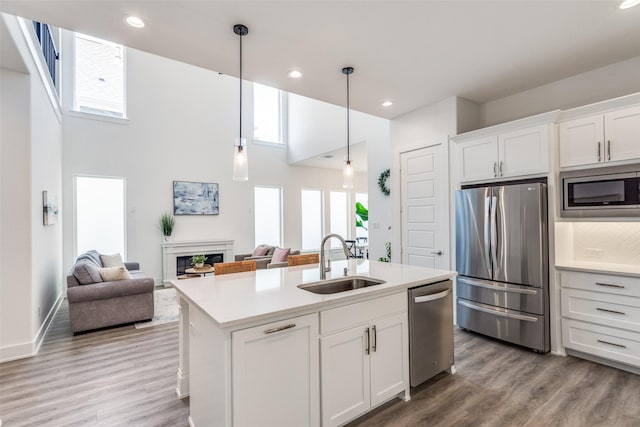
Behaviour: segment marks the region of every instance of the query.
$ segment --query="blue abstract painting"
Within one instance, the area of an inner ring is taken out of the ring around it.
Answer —
[[[217,183],[204,183],[194,182],[174,181],[174,186],[173,190],[174,198],[174,215],[219,215],[219,195]]]

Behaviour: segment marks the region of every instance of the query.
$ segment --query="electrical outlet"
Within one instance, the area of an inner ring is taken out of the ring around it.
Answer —
[[[591,259],[603,259],[604,255],[604,251],[603,249],[595,248],[587,248],[586,253],[587,251],[587,257]]]

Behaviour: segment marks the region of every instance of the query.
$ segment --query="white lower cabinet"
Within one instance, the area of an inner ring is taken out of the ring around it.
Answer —
[[[366,302],[336,309],[335,312],[320,318],[328,325],[340,324],[336,319],[342,319],[346,327],[358,324],[348,329],[324,335],[320,338],[321,360],[322,422],[323,427],[342,425],[408,389],[408,336],[406,304],[406,293],[399,296],[386,297],[389,304],[377,302]],[[380,317],[374,318],[376,311]],[[387,315],[395,310],[396,314]]]
[[[567,271],[562,271],[561,276],[562,338],[563,344],[567,349],[633,366],[640,367],[640,297],[640,279],[636,278],[613,275]]]
[[[233,420],[234,427],[254,427],[319,426],[320,422],[319,399],[318,314],[311,314],[238,331],[232,333]]]

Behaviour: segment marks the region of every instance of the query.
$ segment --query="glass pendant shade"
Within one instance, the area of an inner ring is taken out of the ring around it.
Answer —
[[[347,161],[345,167],[343,171],[343,188],[348,189],[352,189],[353,187],[353,175],[354,175],[352,166],[350,161]]]
[[[248,181],[248,168],[247,147],[245,138],[236,138],[236,144],[234,148],[233,178],[234,181]]]

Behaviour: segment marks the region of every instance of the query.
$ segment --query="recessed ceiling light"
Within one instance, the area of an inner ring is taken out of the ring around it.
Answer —
[[[394,104],[392,103],[394,102],[388,101],[384,101],[381,105],[384,107],[388,107]]]
[[[143,20],[135,16],[128,16],[125,18],[125,22],[129,25],[135,28],[142,28],[146,25],[145,24]]]
[[[625,0],[620,4],[619,8],[622,9],[627,9],[637,5],[640,4],[640,0]]]
[[[293,70],[288,73],[288,74],[289,77],[294,78],[299,78],[303,75],[302,74],[300,71],[297,70]]]

